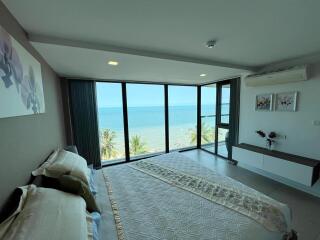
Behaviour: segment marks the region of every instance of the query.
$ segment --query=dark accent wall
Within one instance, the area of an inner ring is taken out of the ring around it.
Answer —
[[[61,99],[60,79],[50,67],[36,51],[28,41],[26,34],[19,24],[7,9],[0,0],[0,24],[8,32],[31,54],[41,63],[46,112],[44,114],[23,116],[0,119],[0,208],[14,188],[26,184],[29,178],[31,171],[35,169],[45,158],[56,147],[65,145],[65,128],[63,120],[63,115]]]

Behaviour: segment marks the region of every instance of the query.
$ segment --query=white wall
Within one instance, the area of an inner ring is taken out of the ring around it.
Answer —
[[[302,82],[270,86],[252,87],[247,87],[242,79],[241,86],[240,121],[239,143],[247,143],[260,146],[265,146],[265,142],[254,132],[257,130],[273,131],[287,137],[286,139],[278,139],[275,148],[277,150],[320,160],[320,126],[313,126],[313,120],[320,120],[320,64],[310,65],[310,80]],[[255,100],[256,94],[286,92],[289,91],[299,91],[298,108],[297,112],[259,112],[255,111]]]

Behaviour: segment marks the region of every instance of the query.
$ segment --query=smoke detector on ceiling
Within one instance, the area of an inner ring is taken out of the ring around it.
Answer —
[[[216,45],[217,41],[215,40],[210,40],[206,43],[206,47],[211,48],[212,48]]]

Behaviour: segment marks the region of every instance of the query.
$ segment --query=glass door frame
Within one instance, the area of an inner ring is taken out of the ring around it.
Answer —
[[[218,156],[229,159],[231,158],[231,152],[228,151],[228,157],[223,156],[219,154],[218,147],[219,143],[218,139],[219,129],[227,129],[229,132],[230,130],[230,108],[231,102],[229,98],[229,123],[224,123],[221,121],[222,115],[221,111],[222,103],[222,90],[223,86],[228,85],[230,85],[230,90],[231,88],[231,81],[229,80],[223,80],[225,81],[217,82],[216,93],[216,117],[215,136],[215,154]],[[230,92],[230,97],[231,99],[231,90]]]
[[[232,103],[231,98],[232,98],[231,83],[233,79],[227,79],[229,80],[225,80],[216,82],[212,82],[201,85],[198,88],[198,93],[200,97],[198,99],[198,148],[211,154],[213,154],[223,158],[231,160],[232,158],[232,153],[228,151],[228,157],[223,156],[219,154],[218,147],[219,142],[218,139],[218,130],[222,128],[223,129],[227,129],[230,131],[230,121],[232,121],[231,106]],[[201,142],[201,109],[201,88],[212,84],[216,84],[216,107],[215,112],[216,114],[215,131],[214,152],[209,151],[206,149],[202,147]],[[221,113],[222,87],[226,85],[230,85],[229,115],[229,123],[222,123],[221,120],[222,115]],[[229,133],[229,142],[230,140],[230,132]]]

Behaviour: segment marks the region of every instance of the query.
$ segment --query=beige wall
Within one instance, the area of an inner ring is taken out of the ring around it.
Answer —
[[[63,146],[65,143],[65,133],[61,100],[60,80],[53,71],[43,59],[34,49],[27,40],[25,33],[0,0],[0,25],[4,28],[41,63],[46,110],[45,114],[5,118],[0,119],[0,206],[2,206],[5,200],[13,189],[17,186],[25,184],[28,180],[31,172],[52,150],[58,146]]]

